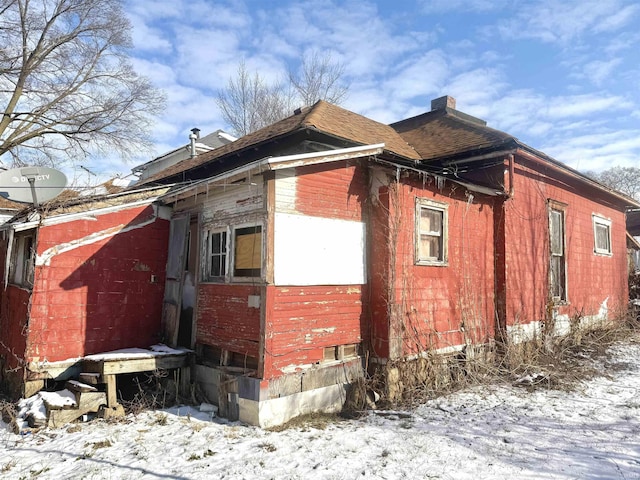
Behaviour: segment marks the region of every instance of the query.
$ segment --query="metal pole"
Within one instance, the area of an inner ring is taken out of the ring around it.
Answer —
[[[39,206],[36,193],[35,184],[35,177],[27,177],[30,187],[33,200],[33,203],[36,208]]]

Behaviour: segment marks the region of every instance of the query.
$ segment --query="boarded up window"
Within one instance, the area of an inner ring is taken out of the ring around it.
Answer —
[[[610,230],[611,222],[601,217],[593,216],[594,230],[594,242],[595,246],[594,251],[599,254],[609,255],[612,253],[611,246],[611,234]]]
[[[437,264],[445,264],[447,259],[446,253],[447,249],[447,205],[423,199],[417,199],[416,208],[416,263],[428,265]]]
[[[566,288],[566,265],[565,242],[565,218],[564,211],[552,207],[549,212],[550,252],[550,288],[553,301],[567,301]]]
[[[241,277],[260,277],[262,264],[262,230],[260,225],[244,228],[239,228],[235,230],[234,245],[234,276]]]

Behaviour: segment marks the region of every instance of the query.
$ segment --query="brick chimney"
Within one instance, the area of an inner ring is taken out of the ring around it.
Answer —
[[[454,97],[448,96],[442,96],[431,101],[431,111],[442,110],[446,108],[455,109],[456,107],[456,101]]]

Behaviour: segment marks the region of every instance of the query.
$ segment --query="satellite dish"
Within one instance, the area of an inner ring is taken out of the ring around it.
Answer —
[[[32,203],[37,207],[39,202],[43,202],[53,199],[63,191],[67,183],[67,178],[62,172],[52,168],[46,167],[23,167],[0,172],[0,196],[16,202],[25,203]]]

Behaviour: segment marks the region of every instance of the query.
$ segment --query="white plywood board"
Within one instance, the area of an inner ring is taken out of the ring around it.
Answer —
[[[366,283],[365,256],[365,224],[360,222],[282,213],[275,213],[274,250],[274,281],[276,285],[349,285]]]

